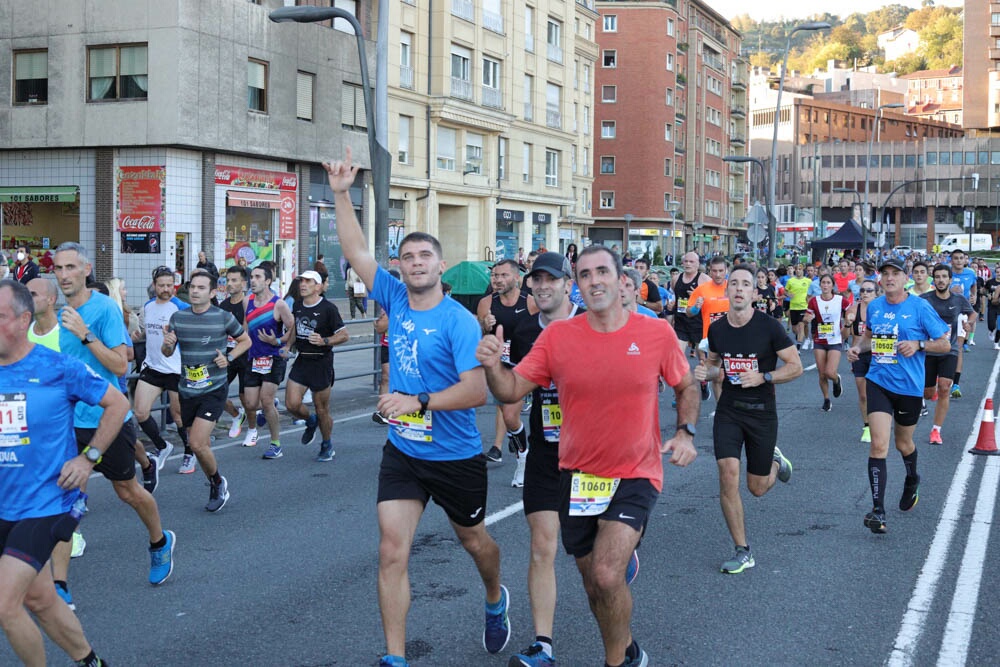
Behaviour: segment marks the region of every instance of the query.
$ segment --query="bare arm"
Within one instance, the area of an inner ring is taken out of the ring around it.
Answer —
[[[772,384],[779,384],[789,382],[802,375],[803,369],[801,359],[795,346],[789,346],[789,347],[779,351],[777,356],[784,364],[772,373]]]
[[[378,265],[368,248],[367,240],[361,227],[357,220],[349,194],[349,189],[354,182],[358,169],[357,165],[352,164],[352,151],[348,145],[343,161],[324,162],[323,165],[327,172],[330,186],[334,193],[334,200],[337,219],[336,224],[343,253],[368,289],[372,289]]]
[[[345,326],[329,337],[324,340],[325,344],[332,347],[347,342],[349,339],[349,333]]]
[[[129,409],[128,399],[115,387],[109,383],[108,387],[99,404],[103,409],[98,426],[88,445],[103,454],[121,429]],[[84,455],[80,454],[66,462],[63,466],[57,482],[61,488],[66,489],[78,488],[86,482],[93,470],[95,464],[91,463]]]
[[[483,333],[489,333],[497,322],[491,312],[492,295],[488,295],[479,300],[477,307],[476,315]]]
[[[280,320],[285,330],[285,336],[279,339],[279,344],[291,350],[295,340],[295,331],[294,318],[287,304],[283,300],[279,299],[275,304],[274,310],[276,318]]]
[[[230,351],[230,356],[234,359],[248,351],[251,346],[252,342],[246,330],[244,330],[243,333],[235,338],[236,344],[234,348]]]
[[[486,403],[487,395],[487,387],[483,369],[476,367],[460,374],[458,382],[441,391],[430,393],[427,409],[437,411],[459,410],[478,407]],[[384,415],[391,417],[417,412],[421,409],[419,397],[394,392],[380,396],[377,409]]]
[[[677,402],[677,416],[678,424],[696,424],[699,416],[701,399],[699,386],[695,383],[693,374],[689,371],[674,388]],[[669,460],[671,464],[683,467],[688,465],[696,459],[697,451],[693,445],[693,437],[684,430],[678,430],[672,438],[662,443],[661,448],[661,453],[671,453]]]

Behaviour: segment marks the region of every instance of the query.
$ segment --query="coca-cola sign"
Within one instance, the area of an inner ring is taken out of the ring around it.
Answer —
[[[165,166],[142,166],[140,167],[119,167],[117,171],[117,194],[116,211],[117,227],[119,232],[161,232],[164,221],[165,193]]]

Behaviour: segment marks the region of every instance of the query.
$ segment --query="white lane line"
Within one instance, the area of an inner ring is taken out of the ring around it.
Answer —
[[[943,573],[953,535],[958,524],[970,476],[976,464],[972,455],[964,455],[955,471],[930,548],[901,622],[901,627],[885,664],[891,667],[908,667],[914,664],[915,653],[919,641],[926,627],[925,621],[937,592],[939,581]],[[986,388],[965,446],[967,450],[975,445],[982,416],[985,397],[993,397],[996,388],[998,372],[1000,372],[1000,355],[995,362]]]
[[[817,366],[815,363],[811,365],[803,368],[803,372],[814,370]]]
[[[965,552],[957,578],[957,582],[937,663],[941,667],[965,666],[975,617],[989,538],[995,509],[998,482],[1000,478],[1000,460],[990,456],[986,463]]]
[[[484,521],[486,526],[489,526],[517,513],[523,510],[523,501],[518,501],[498,511],[488,515]]]

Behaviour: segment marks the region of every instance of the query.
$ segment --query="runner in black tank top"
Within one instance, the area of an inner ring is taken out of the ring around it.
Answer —
[[[233,266],[226,270],[226,283],[227,297],[217,306],[221,309],[232,314],[240,325],[245,328],[245,301],[247,282],[246,272],[241,267]],[[231,418],[229,437],[238,438],[248,418],[245,410],[244,391],[244,372],[247,362],[247,356],[243,353],[227,366],[228,385],[237,378],[239,382],[239,396],[241,404],[238,409],[231,400],[227,399],[225,409]],[[253,440],[256,444],[256,410],[250,415],[251,427],[254,433]],[[227,341],[227,353],[235,347],[236,341],[230,337]],[[233,298],[238,299],[234,304]]]
[[[700,270],[690,282],[685,281],[683,272],[678,275],[674,291],[676,296],[674,327],[680,342],[688,342],[694,345],[701,339],[701,321],[698,317],[693,319],[685,316],[688,299],[690,295],[699,284],[703,275]]]

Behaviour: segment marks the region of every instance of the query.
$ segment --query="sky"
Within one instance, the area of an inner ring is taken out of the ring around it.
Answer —
[[[791,19],[798,18],[806,19],[811,14],[826,12],[843,17],[856,12],[867,13],[887,4],[899,4],[919,9],[921,0],[898,0],[891,2],[880,0],[819,0],[805,4],[800,0],[768,0],[747,5],[746,0],[707,0],[708,5],[725,17],[730,19],[741,14],[749,14],[754,20],[774,20],[782,17]],[[959,6],[964,3],[960,0],[938,0],[934,3],[939,6]]]

